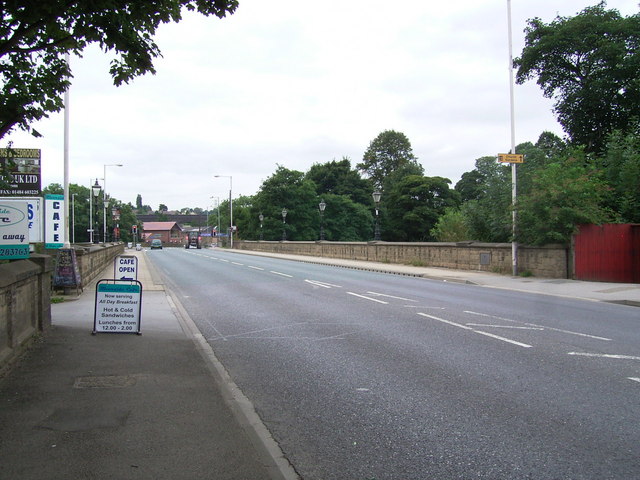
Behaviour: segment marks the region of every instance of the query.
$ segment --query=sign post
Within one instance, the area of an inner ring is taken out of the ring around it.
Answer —
[[[133,333],[141,335],[140,323],[142,300],[142,283],[136,280],[128,280],[124,281],[111,279],[98,280],[96,288],[93,334],[100,333]]]

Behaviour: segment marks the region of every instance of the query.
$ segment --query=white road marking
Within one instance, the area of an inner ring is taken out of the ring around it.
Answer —
[[[347,292],[347,294],[361,298],[375,302],[387,305],[389,303],[387,302],[369,297],[357,294],[353,292]]]
[[[220,258],[217,260],[227,263],[229,263],[229,260],[224,259]]]
[[[639,356],[622,355],[610,354],[598,354],[594,353],[574,352],[568,352],[568,355],[579,356],[591,357],[600,358],[617,359],[630,360],[640,360]]]
[[[240,266],[244,266],[244,264],[236,262],[232,262],[234,261],[230,262],[234,265]]]
[[[545,330],[549,330],[583,337],[606,341],[612,341],[610,338],[602,337],[576,332],[536,324],[527,322],[522,322],[512,319],[491,315],[477,312],[469,311],[464,311],[464,313],[485,317],[493,318],[513,323],[534,327],[541,328]]]
[[[275,271],[270,271],[270,273],[278,275],[285,277],[292,278],[292,275],[287,274]]]
[[[476,333],[490,337],[496,339],[509,343],[526,348],[532,348],[532,346],[531,345],[519,342],[499,336],[486,332],[476,330],[472,330]]]
[[[255,270],[264,271],[264,268],[259,267],[255,266],[248,266],[248,268],[255,269]]]
[[[638,382],[640,383],[640,378],[634,377],[628,377],[628,379],[633,381]]]
[[[330,289],[332,287],[329,285],[325,284],[321,282],[305,279],[305,282],[319,287]]]
[[[424,313],[418,312],[418,315],[425,317],[444,323],[460,328],[473,331],[473,329],[464,325],[460,324],[447,320],[437,317]]]
[[[476,330],[468,326],[423,313],[418,313],[418,315],[425,317],[463,329],[469,330],[475,333],[490,337],[499,340],[512,344],[526,348],[530,348],[533,346],[523,343],[519,342],[492,334],[487,332]]]
[[[309,280],[307,281],[311,282],[315,284],[322,285],[330,286],[328,287],[342,288],[342,286],[326,282],[323,282],[315,280]]]
[[[467,326],[483,327],[494,328],[515,329],[528,330],[544,330],[544,328],[542,327],[516,326],[508,325],[496,325],[488,324],[470,323],[466,323]]]
[[[368,291],[367,294],[383,297],[401,300],[412,302],[419,302],[416,300],[410,299],[402,297],[395,296],[374,292]]]

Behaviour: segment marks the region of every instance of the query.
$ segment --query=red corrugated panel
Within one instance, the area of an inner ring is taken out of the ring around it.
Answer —
[[[603,225],[581,225],[579,232],[575,237],[575,278],[581,280],[619,282],[628,283],[640,282],[640,225],[624,224],[607,224]]]

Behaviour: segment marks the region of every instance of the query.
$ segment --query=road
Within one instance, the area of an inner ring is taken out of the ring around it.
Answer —
[[[167,249],[147,253],[241,390],[250,399],[261,418],[303,480],[462,479],[640,479],[640,337],[638,308],[568,299],[245,255],[222,250]]]

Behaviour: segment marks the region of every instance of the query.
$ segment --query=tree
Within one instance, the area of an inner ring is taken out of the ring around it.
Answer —
[[[616,9],[605,10],[606,2],[587,8],[574,17],[558,17],[547,25],[537,17],[528,21],[524,48],[520,57],[513,60],[517,69],[517,82],[521,84],[530,79],[536,78],[546,97],[555,99],[554,109],[559,122],[574,144],[584,146],[588,152],[602,153],[609,134],[615,130],[626,132],[633,128],[640,117],[640,14],[623,18]]]
[[[427,177],[419,175],[405,175],[390,188],[385,190],[384,204],[383,227],[382,235],[385,240],[400,241],[427,241],[432,239],[430,232],[435,225],[438,219],[448,207],[455,207],[459,205],[459,197],[458,193],[449,188],[450,180],[442,177]]]
[[[606,203],[608,207],[617,213],[621,222],[640,223],[640,132],[627,134],[620,132],[614,132],[609,139],[606,155],[599,159],[599,164],[603,171],[604,177],[610,188]]]
[[[316,187],[316,192],[318,196],[326,196],[327,194],[344,195],[348,196],[353,201],[365,205],[369,205],[371,199],[372,187],[371,183],[367,180],[362,178],[356,170],[352,170],[349,158],[345,157],[340,161],[333,161],[322,164],[315,164],[310,168],[305,177],[315,183]]]
[[[465,219],[472,239],[477,241],[496,242],[505,242],[511,240],[511,180],[509,167],[498,163],[493,155],[476,159],[476,167],[467,178],[473,178],[474,184],[469,187],[466,201],[461,207],[462,212]],[[457,191],[462,191],[461,180],[456,186]]]
[[[356,165],[357,169],[367,176],[372,182],[375,188],[381,189],[386,177],[399,168],[408,164],[413,164],[417,165],[417,158],[413,155],[411,144],[409,140],[403,133],[390,130],[386,130],[379,134],[370,144],[363,156],[363,162]]]
[[[0,139],[16,127],[40,135],[29,126],[34,122],[64,108],[61,95],[70,85],[71,72],[65,54],[80,54],[86,46],[95,42],[105,51],[113,51],[116,58],[111,62],[110,73],[116,86],[120,85],[148,72],[155,73],[153,60],[162,54],[152,38],[161,23],[180,22],[183,8],[208,16],[213,15],[221,18],[234,13],[238,5],[238,0],[97,0],[89,2],[61,0],[33,1],[18,0],[2,3],[2,19],[0,25]]]
[[[533,187],[529,193],[520,197],[517,204],[518,208],[517,240],[522,243],[532,245],[541,245],[553,243],[568,245],[579,224],[584,223],[602,223],[611,219],[610,213],[602,205],[608,189],[600,171],[595,168],[582,153],[577,152],[566,160],[551,163],[536,172],[533,179]]]
[[[259,213],[264,214],[264,240],[280,240],[285,229],[287,240],[300,241],[315,239],[318,222],[316,210],[319,202],[315,190],[315,184],[306,178],[303,172],[287,169],[282,166],[278,165],[276,172],[262,183],[259,191],[254,197],[251,218],[251,222],[257,222]],[[254,223],[254,238],[258,238],[259,223]],[[286,223],[283,222],[282,213],[283,208],[287,209]]]
[[[440,242],[456,242],[470,240],[471,238],[469,230],[467,226],[467,220],[461,210],[457,208],[451,207],[446,209],[443,215],[439,218],[434,227],[430,232],[431,236],[436,240]]]

